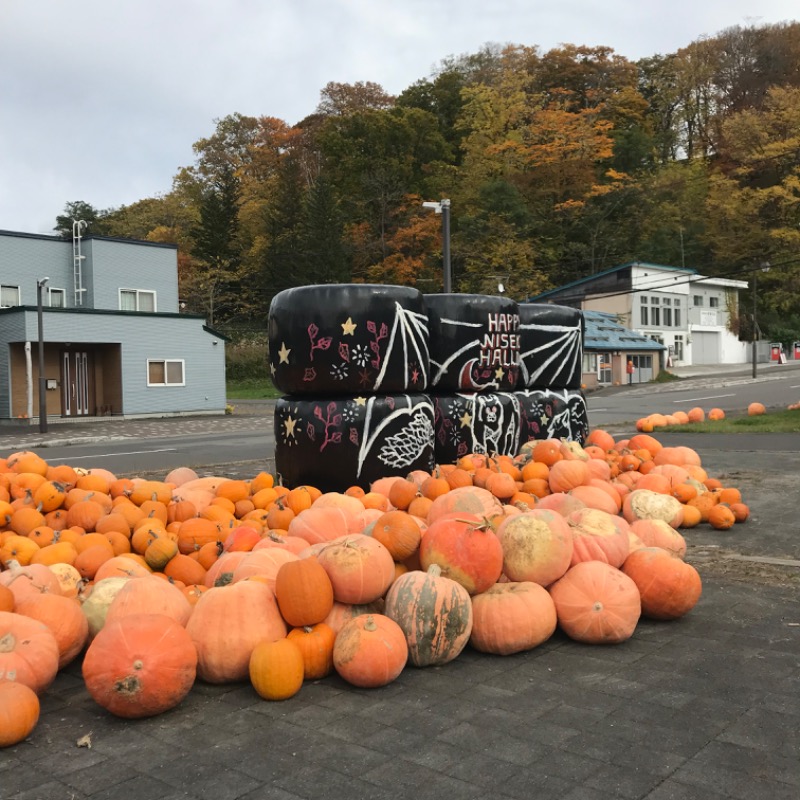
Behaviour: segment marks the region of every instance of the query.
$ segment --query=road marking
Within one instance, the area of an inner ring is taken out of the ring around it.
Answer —
[[[164,449],[159,449],[140,451],[134,451],[120,452],[105,454],[98,454],[83,456],[74,456],[62,458],[48,458],[48,462],[59,461],[70,461],[85,459],[91,459],[107,457],[124,456],[138,454],[144,454],[164,452],[176,452],[178,448],[162,448]]]
[[[736,396],[735,393],[730,393],[721,395],[705,397],[698,398],[673,401],[672,400],[673,404],[687,403],[698,402],[704,400],[708,400]]]
[[[591,412],[596,412],[607,411],[610,409],[604,408],[589,408],[590,413]]]
[[[798,385],[790,385],[789,389],[790,388],[793,389],[800,388],[800,384],[796,384]]]

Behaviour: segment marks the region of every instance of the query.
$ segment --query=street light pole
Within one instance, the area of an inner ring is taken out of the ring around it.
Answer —
[[[43,290],[49,281],[48,276],[37,281],[37,305],[38,327],[38,354],[39,388],[38,398],[39,402],[39,430],[43,433],[47,432],[47,414],[46,385],[44,351],[43,314]]]
[[[443,199],[439,202],[430,201],[422,203],[423,207],[433,209],[435,213],[442,215],[442,230],[443,242],[442,246],[443,258],[443,293],[452,293],[452,282],[450,248],[450,199]]]
[[[757,277],[758,271],[753,271],[753,299],[752,322],[753,329],[752,332],[752,376],[755,380],[757,376],[757,356],[756,347],[757,325]],[[760,264],[760,271],[765,273],[769,271],[771,265],[768,261]]]
[[[756,318],[757,308],[757,272],[753,272],[753,299],[752,322],[752,377],[754,380],[757,376],[757,364],[756,341],[757,322]]]

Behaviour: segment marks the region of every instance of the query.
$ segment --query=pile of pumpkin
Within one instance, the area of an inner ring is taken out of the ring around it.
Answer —
[[[17,452],[0,462],[0,747],[28,737],[39,717],[39,698],[60,670],[83,653],[82,670],[88,692],[100,706],[123,718],[158,714],[180,704],[197,678],[215,684],[249,679],[258,695],[275,701],[293,696],[306,680],[318,680],[334,672],[358,687],[378,687],[393,681],[409,662],[418,667],[444,664],[457,657],[468,643],[479,651],[501,655],[529,650],[547,640],[558,627],[575,640],[600,645],[628,640],[642,616],[670,620],[686,614],[701,597],[701,579],[684,559],[687,543],[678,529],[706,522],[722,530],[748,517],[738,491],[709,477],[693,449],[665,447],[645,433],[617,443],[606,431],[594,430],[585,445],[559,440],[529,441],[517,456],[466,455],[454,464],[377,481],[367,491],[323,492],[310,486],[282,487],[266,472],[247,480],[199,477],[189,468],[174,469],[163,481],[120,478],[104,470],[51,465],[33,451]]]
[[[726,415],[723,409],[717,407],[711,408],[707,414],[702,407],[694,407],[687,412],[677,411],[667,414],[654,413],[636,420],[637,431],[649,433],[664,427],[709,421],[720,421],[725,419]],[[747,411],[748,416],[758,416],[766,413],[766,408],[762,403],[754,402],[749,404]],[[793,406],[789,406],[790,411]]]

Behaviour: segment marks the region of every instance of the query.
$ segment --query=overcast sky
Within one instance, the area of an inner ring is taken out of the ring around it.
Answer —
[[[477,52],[484,43],[539,45],[544,51],[563,43],[610,46],[629,59],[674,51],[696,39],[735,25],[758,25],[800,19],[799,0],[441,0],[79,0],[0,0],[0,229],[49,234],[67,202],[83,200],[100,209],[114,208],[168,192],[179,168],[193,164],[192,143],[213,133],[215,120],[233,113],[274,116],[292,124],[314,111],[326,82],[374,81],[394,95],[431,72],[446,56]]]

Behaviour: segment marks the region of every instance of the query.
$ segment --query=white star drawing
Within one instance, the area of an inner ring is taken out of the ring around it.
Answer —
[[[289,363],[289,356],[291,349],[287,348],[284,341],[282,343],[281,349],[278,351],[279,359],[279,363]]]
[[[348,317],[346,321],[341,324],[343,331],[343,335],[353,335],[356,328],[357,324],[352,321],[351,317]]]

